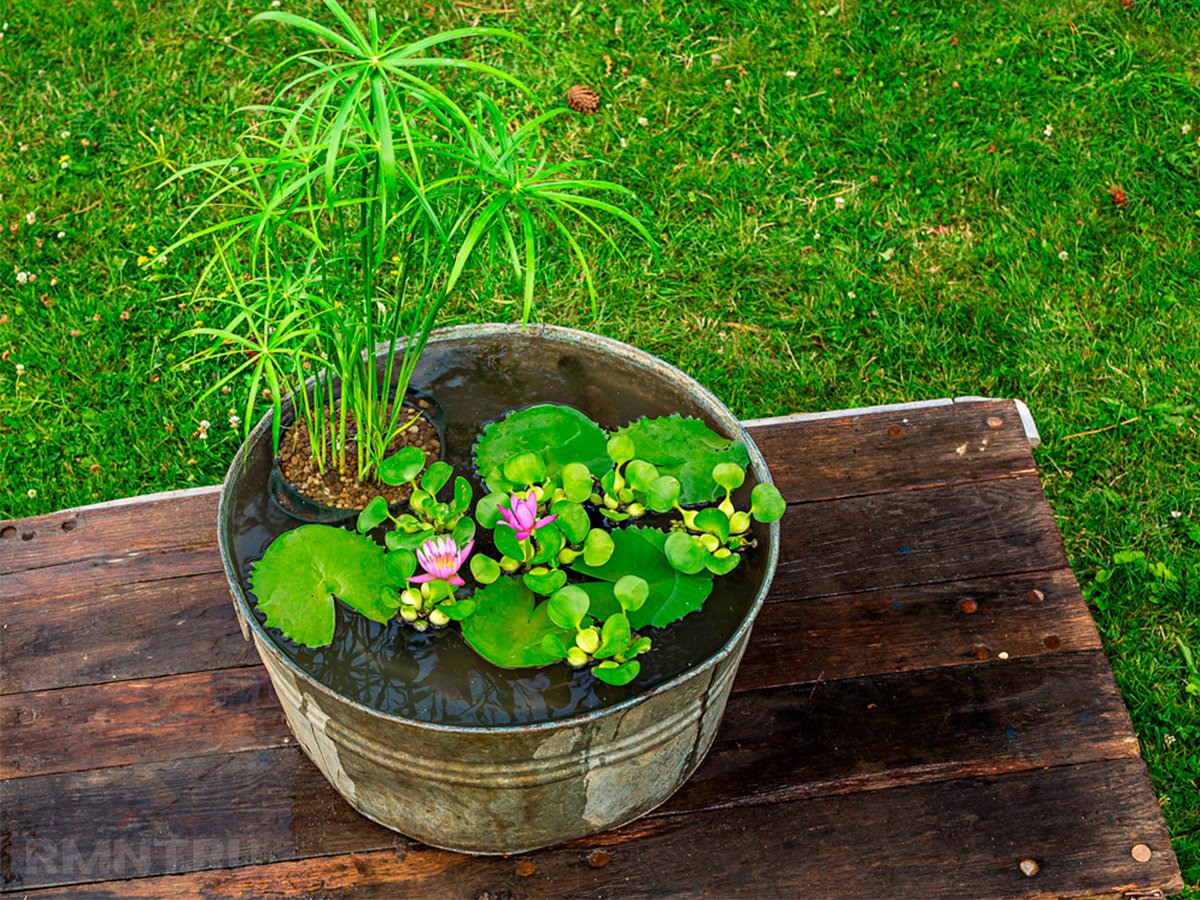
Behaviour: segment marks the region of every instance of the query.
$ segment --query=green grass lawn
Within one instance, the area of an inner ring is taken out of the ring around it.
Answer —
[[[553,104],[577,81],[597,86],[604,103],[595,117],[571,117],[556,132],[565,153],[590,159],[636,189],[664,244],[657,264],[608,262],[597,284],[604,301],[595,316],[566,259],[552,264],[539,311],[544,321],[589,328],[644,347],[698,377],[745,417],[968,394],[1024,398],[1045,437],[1037,455],[1042,477],[1139,734],[1188,885],[1200,883],[1200,675],[1186,661],[1200,656],[1200,6],[1182,0],[988,4],[748,0],[720,3],[434,2],[380,5],[387,25],[408,17],[418,30],[479,21],[519,30],[536,49],[507,49],[509,63]],[[223,153],[246,122],[238,107],[264,99],[268,68],[291,47],[276,26],[246,23],[269,4],[153,2],[140,0],[9,0],[0,62],[0,517],[23,516],[132,494],[218,482],[240,438],[229,424],[230,396],[195,404],[216,370],[178,365],[195,348],[175,336],[215,312],[187,303],[197,266],[189,251],[145,269],[137,261],[168,245],[190,195],[155,188],[178,167]],[[487,297],[449,309],[444,322],[514,318],[518,309]],[[285,10],[304,13],[313,3],[283,0]]]

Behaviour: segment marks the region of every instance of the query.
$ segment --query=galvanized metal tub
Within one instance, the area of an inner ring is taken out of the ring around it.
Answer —
[[[270,455],[270,416],[259,423],[232,463],[220,498],[218,540],[243,634],[253,642],[268,671],[292,731],[300,745],[339,793],[358,811],[381,824],[434,846],[476,854],[517,853],[619,826],[652,810],[679,788],[702,761],[716,733],[735,674],[775,570],[779,541],[778,522],[765,529],[763,576],[747,613],[715,654],[671,680],[617,704],[563,720],[520,726],[467,727],[438,724],[380,712],[328,688],[285,656],[255,616],[232,553],[236,491],[246,490],[245,479],[263,477],[263,454]],[[770,475],[758,450],[733,414],[695,380],[653,356],[613,340],[565,328],[474,325],[438,330],[430,342],[450,350],[471,341],[543,341],[574,354],[589,352],[639,374],[641,390],[686,391],[689,414],[703,417],[717,431],[744,441],[750,453],[750,482],[769,482]]]

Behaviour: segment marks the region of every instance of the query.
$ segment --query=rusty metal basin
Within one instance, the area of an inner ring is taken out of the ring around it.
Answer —
[[[668,681],[614,705],[560,720],[517,726],[458,726],[434,723],[378,711],[328,688],[286,656],[257,619],[243,587],[232,548],[238,492],[266,490],[264,474],[270,467],[270,416],[259,423],[232,463],[221,496],[218,527],[220,549],[244,636],[252,640],[268,671],[292,731],[301,747],[334,787],[359,813],[429,845],[475,854],[518,853],[619,826],[653,810],[681,786],[702,761],[713,741],[741,658],[775,570],[779,543],[779,523],[765,526],[757,553],[764,554],[763,576],[747,612],[713,655]],[[749,483],[770,481],[763,458],[735,416],[698,382],[661,360],[617,341],[579,331],[549,326],[470,325],[438,330],[430,344],[450,351],[477,341],[543,342],[574,354],[588,352],[632,372],[641,389],[681,396],[682,412],[706,419],[716,431],[743,440],[750,453]]]

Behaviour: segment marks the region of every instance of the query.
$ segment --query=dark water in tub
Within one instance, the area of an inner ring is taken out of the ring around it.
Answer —
[[[338,603],[335,638],[331,647],[315,650],[294,644],[273,628],[266,630],[283,653],[320,682],[370,708],[415,719],[449,725],[515,725],[557,720],[613,704],[664,683],[720,650],[749,610],[766,562],[766,527],[757,525],[760,544],[732,574],[717,578],[703,609],[664,629],[646,629],[655,647],[639,658],[643,669],[632,684],[618,688],[597,682],[586,669],[574,672],[565,663],[538,669],[508,670],[492,666],[472,651],[453,627],[419,634],[395,620],[385,625],[371,621]],[[470,461],[471,448],[482,426],[512,410],[541,402],[566,403],[583,411],[607,428],[619,427],[642,415],[689,414],[703,416],[672,383],[618,359],[574,352],[570,346],[528,334],[430,344],[412,381],[442,404],[447,416],[445,458],[475,486],[475,501],[484,494]],[[252,451],[233,503],[235,530],[230,543],[245,591],[251,596],[248,577],[251,567],[275,536],[302,524],[279,509],[265,487],[271,461],[269,438]],[[734,499],[747,508],[750,478]],[[496,557],[489,542],[477,540],[475,548]]]

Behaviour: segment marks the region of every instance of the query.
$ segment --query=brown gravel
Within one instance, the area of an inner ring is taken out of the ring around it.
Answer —
[[[308,429],[298,423],[285,429],[281,436],[279,455],[280,470],[289,483],[310,500],[339,509],[360,510],[377,495],[383,495],[391,505],[405,501],[410,493],[407,486],[394,486],[376,481],[363,483],[358,480],[356,453],[351,433],[346,470],[340,473],[335,467],[321,475],[311,463],[312,451]],[[429,463],[441,457],[441,444],[436,427],[423,416],[390,444],[388,454],[393,453],[406,446],[417,446],[426,451]],[[407,420],[419,411],[407,402],[402,413],[402,420]],[[423,411],[431,408],[427,400],[414,401]]]

